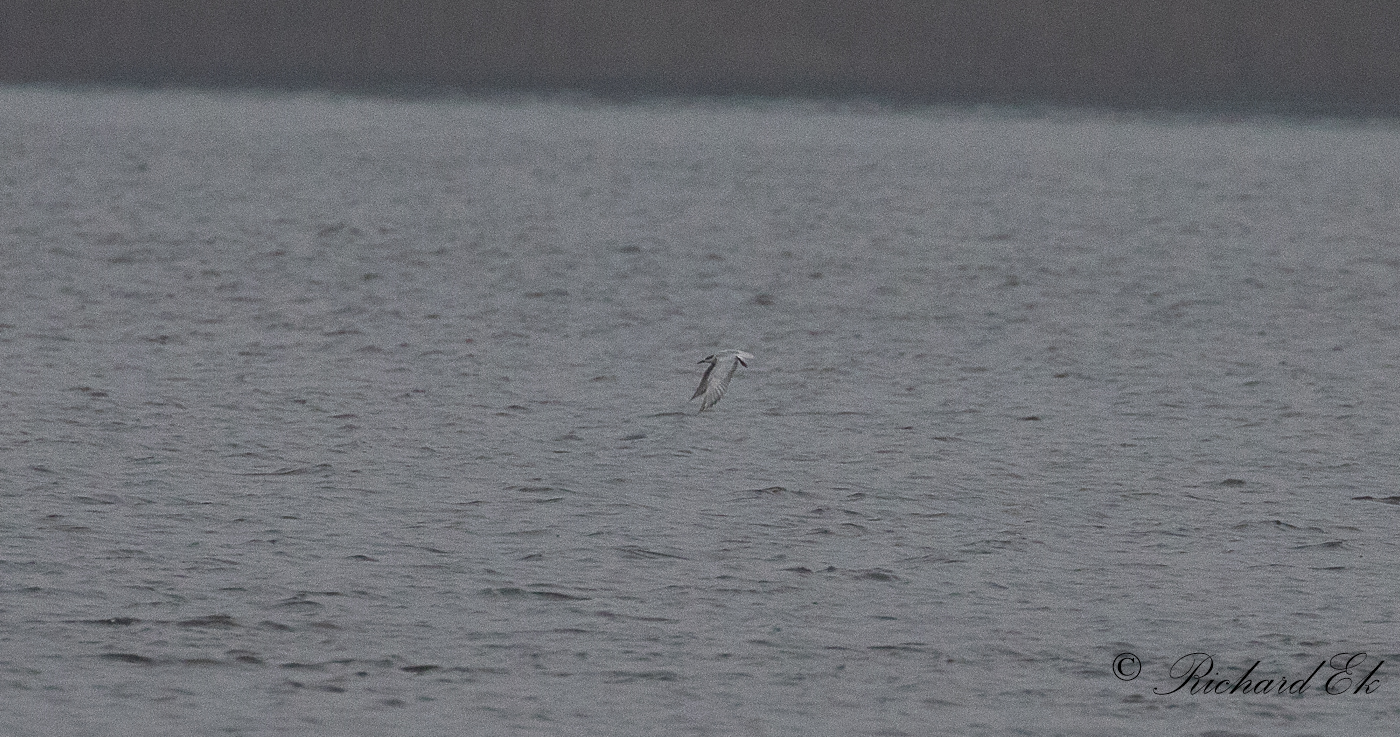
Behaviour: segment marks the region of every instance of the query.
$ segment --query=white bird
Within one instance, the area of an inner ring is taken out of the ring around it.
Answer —
[[[730,349],[718,352],[701,360],[697,363],[709,363],[697,389],[690,400],[703,396],[700,412],[702,412],[715,404],[722,398],[732,377],[740,365],[747,367],[747,361],[755,359],[753,355],[743,351]]]

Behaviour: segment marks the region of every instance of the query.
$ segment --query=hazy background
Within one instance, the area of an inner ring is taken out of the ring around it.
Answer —
[[[226,0],[0,1],[0,82],[132,82],[409,88],[561,88],[610,93],[870,94],[915,100],[1044,101],[1127,105],[1242,104],[1317,109],[1395,110],[1400,107],[1400,4],[1359,0],[1320,3],[1295,1],[1171,0],[1165,2],[993,0],[965,2],[806,0],[605,0],[600,2],[411,0],[392,2],[356,0]]]

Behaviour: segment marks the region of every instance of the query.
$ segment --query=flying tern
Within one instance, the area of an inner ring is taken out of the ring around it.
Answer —
[[[712,406],[722,398],[726,391],[731,379],[739,366],[747,367],[747,361],[755,359],[752,354],[738,350],[724,350],[709,356],[698,362],[709,364],[691,400],[703,396],[700,413]]]

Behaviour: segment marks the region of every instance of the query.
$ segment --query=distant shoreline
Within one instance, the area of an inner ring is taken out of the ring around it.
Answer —
[[[311,0],[290,4],[273,0],[128,0],[121,2],[37,0],[0,3],[0,82],[311,88],[409,95],[512,90],[575,91],[606,97],[674,95],[863,96],[895,103],[1048,103],[1140,108],[1225,108],[1287,112],[1400,113],[1400,3],[1348,0],[1324,5],[1297,0],[1256,3],[1173,0],[1152,3],[1100,0],[990,0],[974,3],[901,0],[861,3],[832,0],[615,0],[593,3],[552,0],[409,0],[395,4],[353,0]]]

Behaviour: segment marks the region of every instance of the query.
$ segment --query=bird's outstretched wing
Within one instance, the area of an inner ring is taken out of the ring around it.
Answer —
[[[707,359],[710,364],[705,371],[699,384],[694,394],[692,395],[691,400],[704,394],[709,390],[710,380],[712,374],[715,368],[717,362],[712,358]]]
[[[731,358],[729,361],[728,370],[714,373],[711,380],[707,383],[700,411],[707,409],[715,404],[723,397],[734,374],[739,366],[739,361]],[[717,363],[712,369],[718,367]]]

